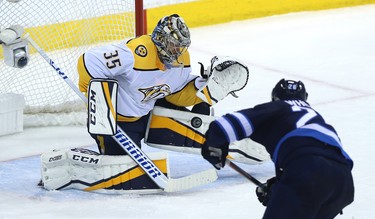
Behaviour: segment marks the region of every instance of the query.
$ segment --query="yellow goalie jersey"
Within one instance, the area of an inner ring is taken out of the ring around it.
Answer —
[[[188,51],[180,56],[178,62],[175,62],[172,68],[167,69],[165,65],[159,60],[156,47],[148,34],[140,37],[132,39],[125,44],[107,45],[95,48],[88,51],[80,57],[78,62],[79,82],[79,87],[81,92],[87,92],[89,82],[91,78],[107,78],[116,79],[119,85],[117,107],[118,117],[118,121],[135,121],[140,117],[146,115],[152,110],[157,99],[166,97],[169,102],[179,106],[190,106],[202,102],[196,95],[197,90],[205,85],[205,79],[191,74],[190,57]]]

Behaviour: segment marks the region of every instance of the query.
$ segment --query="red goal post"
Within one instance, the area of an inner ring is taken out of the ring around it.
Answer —
[[[136,36],[140,36],[146,34],[147,34],[147,21],[146,10],[144,9],[143,0],[135,0],[135,20],[136,32]]]

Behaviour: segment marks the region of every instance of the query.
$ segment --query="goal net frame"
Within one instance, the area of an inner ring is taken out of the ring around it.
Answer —
[[[142,0],[109,0],[105,1],[71,0],[57,1],[47,4],[49,0],[22,0],[15,2],[4,0],[0,2],[0,30],[7,28],[12,25],[21,25],[46,52],[58,62],[65,74],[69,75],[73,82],[78,84],[78,74],[76,68],[76,64],[79,56],[89,49],[99,45],[111,43],[124,43],[129,39],[146,33],[146,18]],[[28,65],[20,69],[7,66],[4,62],[3,50],[0,45],[0,95],[11,93],[23,95],[25,99],[24,117],[24,127],[64,125],[86,125],[86,106],[64,83],[42,59],[33,48],[29,46],[30,58]]]

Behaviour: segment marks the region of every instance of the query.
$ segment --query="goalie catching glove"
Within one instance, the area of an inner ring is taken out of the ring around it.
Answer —
[[[233,95],[234,97],[238,97],[234,92],[241,90],[245,87],[248,81],[249,76],[249,72],[247,67],[236,59],[229,57],[220,57],[216,56],[211,59],[211,64],[205,71],[202,63],[200,63],[201,67],[201,76],[208,80],[205,86],[198,90],[197,95],[199,97],[206,102],[212,105],[218,102],[223,99],[229,94]]]

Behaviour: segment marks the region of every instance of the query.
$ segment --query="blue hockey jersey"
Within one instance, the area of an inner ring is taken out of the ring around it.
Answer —
[[[210,128],[206,134],[207,145],[223,145],[249,137],[253,140],[265,146],[273,161],[276,163],[279,157],[279,152],[282,148],[285,141],[294,137],[310,137],[340,150],[343,156],[353,166],[352,160],[347,153],[343,150],[341,142],[335,130],[331,125],[327,124],[321,115],[312,108],[307,102],[300,100],[279,100],[258,105],[253,108],[246,109],[225,115],[220,117],[210,124]]]

